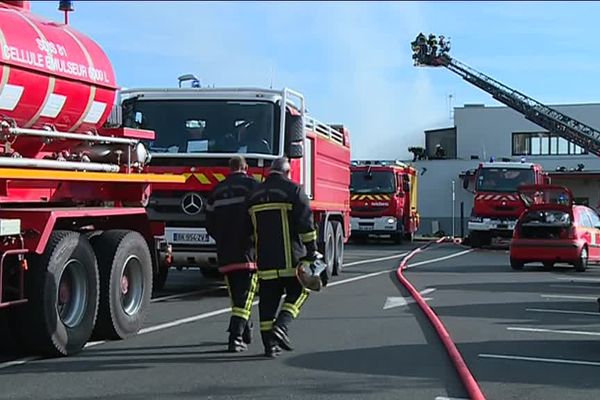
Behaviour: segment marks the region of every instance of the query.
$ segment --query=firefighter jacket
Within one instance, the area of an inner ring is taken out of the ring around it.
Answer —
[[[276,172],[270,174],[262,184],[249,195],[248,202],[248,211],[250,215],[256,244],[258,273],[260,279],[274,279],[280,277],[286,277],[295,276],[295,268],[301,258],[312,255],[316,252],[316,244],[317,234],[314,228],[313,218],[309,199],[301,187],[281,174]]]
[[[209,196],[206,209],[207,213],[207,231],[215,239],[217,247],[217,255],[220,273],[226,273],[241,270],[256,270],[255,252],[252,240],[252,231],[249,227],[246,200],[247,195],[258,185],[257,181],[242,172],[231,174],[217,185]]]

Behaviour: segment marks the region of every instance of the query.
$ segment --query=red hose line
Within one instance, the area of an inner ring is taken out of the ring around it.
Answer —
[[[396,272],[397,278],[410,294],[431,323],[444,346],[459,375],[459,376],[471,399],[476,400],[485,400],[484,394],[469,369],[447,330],[440,319],[426,302],[418,291],[403,275],[403,270],[406,269],[408,261],[417,254],[421,252],[433,244],[438,244],[448,240],[448,238],[442,238],[434,242],[430,242],[412,251],[403,258]]]

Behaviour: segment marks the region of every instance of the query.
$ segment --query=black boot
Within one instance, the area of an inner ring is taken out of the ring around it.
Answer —
[[[244,342],[241,336],[234,336],[230,335],[229,340],[228,347],[228,351],[233,353],[237,353],[246,351],[247,350],[247,346]]]
[[[272,331],[262,331],[261,334],[262,339],[265,350],[265,356],[271,358],[277,357],[281,353],[281,349],[277,343]]]
[[[252,334],[253,324],[251,320],[248,320],[245,326],[242,336],[244,343],[249,344],[252,342]]]
[[[275,325],[273,328],[273,334],[276,340],[278,345],[282,348],[287,351],[292,351],[294,349],[287,333],[287,330],[285,326]]]
[[[279,314],[274,324],[273,330],[273,334],[277,342],[280,347],[287,351],[293,351],[293,347],[288,335],[288,328],[289,324],[293,321],[293,315],[288,311],[282,310]]]

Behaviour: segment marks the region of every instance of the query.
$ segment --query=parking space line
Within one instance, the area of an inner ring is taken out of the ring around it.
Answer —
[[[401,258],[407,254],[407,252],[402,253],[394,254],[393,255],[382,257],[372,259],[357,261],[352,262],[343,264],[343,267],[347,267],[357,265],[375,262],[389,260]]]
[[[507,327],[506,329],[510,331],[534,332],[541,333],[545,333],[566,334],[575,335],[596,336],[600,336],[600,332],[585,331],[563,330],[553,329],[539,328],[517,327]]]
[[[18,359],[0,363],[0,369],[8,368],[9,367],[21,365],[31,361],[34,361],[40,359],[40,357],[26,357],[24,358]]]
[[[572,299],[587,300],[596,300],[599,298],[597,297],[587,296],[567,295],[552,295],[542,294],[541,297],[544,298]]]
[[[591,286],[587,286],[572,284],[573,285],[561,284],[556,284],[552,285],[549,285],[549,287],[558,288],[579,289],[586,289],[591,291],[595,291],[599,288],[596,286],[597,287]]]
[[[600,317],[600,313],[596,312],[591,312],[579,311],[569,310],[547,309],[530,308],[526,308],[526,311],[532,312],[549,313],[565,314],[584,315],[599,317]]]
[[[596,283],[600,283],[600,278],[596,279],[597,278],[587,278],[569,277],[554,277],[555,279],[565,281],[584,282]]]
[[[561,364],[581,365],[590,366],[600,366],[600,362],[580,360],[561,359],[532,357],[512,355],[490,354],[480,354],[477,356],[481,358],[502,359],[509,360],[526,361],[541,362]]]
[[[160,302],[168,300],[186,297],[195,295],[204,294],[221,290],[226,288],[226,286],[219,286],[221,287],[199,290],[176,294],[160,297],[153,298],[149,301],[152,303]]]

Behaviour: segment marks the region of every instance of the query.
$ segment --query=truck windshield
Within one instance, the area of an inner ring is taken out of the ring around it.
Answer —
[[[351,182],[350,191],[357,194],[362,193],[394,193],[396,188],[394,174],[388,171],[373,171],[369,172],[365,171],[354,171],[351,175]]]
[[[279,144],[276,105],[269,102],[241,101],[173,100],[148,100],[131,99],[123,101],[123,123],[125,127],[153,130],[156,135],[155,140],[147,143],[152,153],[240,153],[277,154]]]
[[[521,185],[530,184],[535,184],[535,175],[533,169],[489,168],[485,168],[480,170],[477,179],[477,183],[476,190],[482,192],[517,192],[517,188]]]

